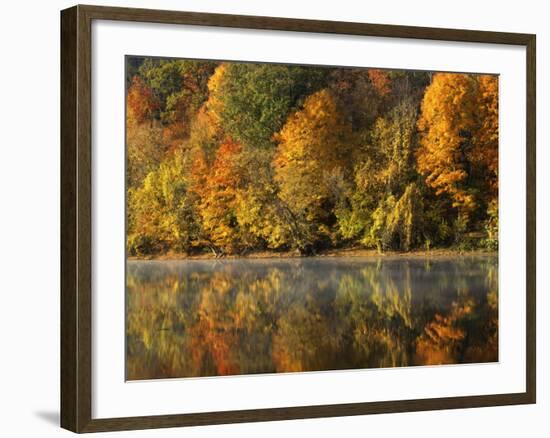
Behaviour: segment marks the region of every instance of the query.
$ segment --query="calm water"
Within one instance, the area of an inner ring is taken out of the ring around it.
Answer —
[[[161,378],[407,366],[433,364],[449,364],[498,361],[498,285],[496,257],[481,256],[438,259],[307,258],[274,260],[129,261],[127,267],[127,376],[128,380]]]

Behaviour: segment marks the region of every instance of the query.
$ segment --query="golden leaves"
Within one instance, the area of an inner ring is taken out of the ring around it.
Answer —
[[[433,76],[432,84],[426,89],[421,108],[421,116],[418,122],[421,146],[417,153],[418,170],[425,175],[427,183],[434,188],[439,195],[446,193],[452,198],[454,204],[463,214],[468,215],[475,210],[482,200],[473,195],[472,187],[465,184],[468,179],[479,178],[486,168],[491,172],[486,176],[490,181],[491,187],[497,188],[498,160],[498,77],[485,75],[478,76],[449,73],[438,73]]]
[[[339,167],[345,167],[345,160],[349,158],[351,128],[343,119],[329,90],[321,90],[307,98],[302,109],[290,116],[288,120],[277,137],[279,144],[273,163],[275,171],[275,180],[279,185],[281,198],[295,209],[303,211],[307,209],[314,216],[323,215],[319,210],[320,206],[329,195],[329,188],[325,183],[325,174]]]

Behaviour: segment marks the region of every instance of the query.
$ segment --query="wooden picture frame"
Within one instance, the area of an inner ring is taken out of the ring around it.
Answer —
[[[509,405],[536,403],[536,345],[535,226],[536,210],[535,197],[536,173],[535,143],[536,79],[535,75],[536,35],[525,34],[309,20],[296,19],[105,7],[80,5],[61,11],[61,427],[76,432],[90,432],[297,419]],[[527,168],[526,305],[526,392],[518,393],[308,406],[185,414],[92,419],[92,210],[91,110],[92,106],[91,73],[92,69],[91,26],[93,20],[106,20],[288,31],[461,42],[469,42],[524,46],[526,50],[526,121]]]

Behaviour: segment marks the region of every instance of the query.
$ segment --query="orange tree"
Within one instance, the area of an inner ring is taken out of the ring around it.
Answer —
[[[493,76],[481,76],[446,73],[436,73],[425,93],[422,103],[418,127],[421,132],[419,149],[417,155],[418,171],[423,174],[428,185],[435,189],[437,195],[447,195],[458,214],[457,225],[462,230],[471,228],[481,219],[487,215],[488,206],[496,197],[498,173],[498,79]]]

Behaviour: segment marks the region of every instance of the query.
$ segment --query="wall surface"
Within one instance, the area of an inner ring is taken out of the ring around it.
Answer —
[[[0,309],[0,409],[0,434],[7,437],[49,437],[70,435],[58,427],[59,381],[59,21],[59,10],[74,5],[69,0],[4,2],[1,27],[2,55],[0,65],[0,140],[2,155],[0,162],[0,231],[1,290],[4,301]],[[550,234],[542,225],[550,221],[548,178],[541,170],[550,166],[550,154],[542,148],[549,131],[543,122],[550,97],[545,81],[550,75],[548,63],[550,32],[545,2],[530,0],[519,2],[464,0],[458,2],[424,1],[359,2],[351,0],[304,2],[285,0],[266,2],[238,0],[230,2],[222,0],[155,1],[113,0],[106,2],[88,2],[96,4],[274,16],[536,33],[537,37],[538,113],[538,264],[538,404],[533,406],[506,407],[283,422],[105,434],[109,436],[167,437],[171,436],[214,437],[344,436],[460,437],[471,436],[519,437],[547,437],[550,388],[543,369],[549,364],[549,348],[542,348],[550,327],[544,316],[549,311],[543,291],[550,289],[550,278],[544,249],[550,247]]]

